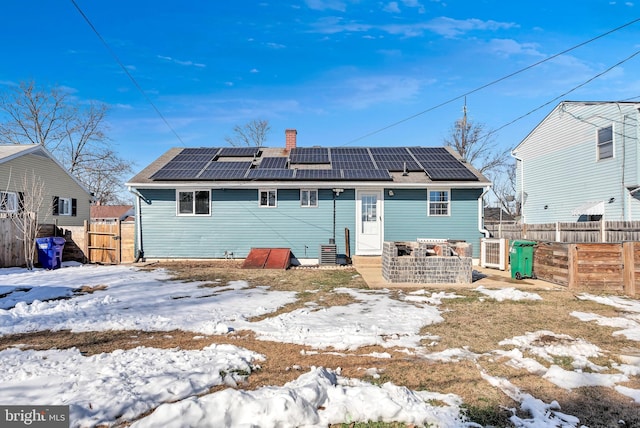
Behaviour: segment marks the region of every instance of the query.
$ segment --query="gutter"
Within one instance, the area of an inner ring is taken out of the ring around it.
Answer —
[[[525,212],[524,208],[525,202],[524,179],[524,163],[523,159],[517,156],[514,151],[511,151],[511,155],[515,160],[520,162],[521,168],[521,176],[519,181],[520,183],[520,218],[521,216],[520,224],[526,224],[525,217]],[[517,173],[517,166],[516,171]]]
[[[129,187],[129,191],[136,196],[136,214],[135,218],[136,238],[136,247],[134,252],[135,256],[134,264],[138,262],[142,259],[144,259],[144,255],[142,235],[142,227],[141,202],[139,201],[143,200],[148,203],[146,198],[136,189]]]

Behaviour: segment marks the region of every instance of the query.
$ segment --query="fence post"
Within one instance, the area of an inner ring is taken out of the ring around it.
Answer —
[[[90,249],[91,244],[90,241],[90,225],[89,221],[85,220],[84,221],[84,249],[84,253],[88,263],[92,262],[91,258]]]
[[[568,244],[568,281],[568,289],[578,288],[578,246],[575,244]]]
[[[562,242],[560,230],[560,222],[556,222],[555,227],[556,231],[555,232],[555,242]]]
[[[635,278],[635,250],[636,242],[623,242],[623,286],[625,295],[634,297],[636,293]]]
[[[601,241],[602,243],[606,243],[607,241],[606,232],[606,228],[604,219],[602,219],[600,220],[601,232]]]

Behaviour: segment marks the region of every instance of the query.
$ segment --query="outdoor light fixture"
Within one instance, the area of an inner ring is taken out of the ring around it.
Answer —
[[[548,205],[544,205],[544,209],[547,210],[548,209]]]
[[[614,202],[615,202],[615,198],[613,197],[611,197],[608,202],[610,204]]]
[[[392,197],[394,196],[394,194],[393,190],[389,190],[388,193],[389,196]]]

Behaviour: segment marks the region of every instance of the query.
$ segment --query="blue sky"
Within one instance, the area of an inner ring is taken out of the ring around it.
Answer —
[[[298,146],[355,146],[442,145],[454,121],[462,115],[463,99],[439,105],[640,17],[640,7],[632,2],[602,0],[474,1],[405,0],[389,1],[322,0],[266,1],[159,1],[121,0],[76,2],[109,46],[108,50],[70,1],[33,0],[3,2],[0,35],[3,49],[0,89],[33,79],[40,86],[60,85],[68,89],[80,104],[94,99],[110,105],[108,134],[121,156],[132,161],[136,173],[171,147],[225,146],[224,136],[231,135],[233,127],[255,119],[268,119],[272,128],[266,145],[283,146],[285,128],[298,129]],[[467,96],[469,118],[494,130],[538,108],[640,50],[640,21],[518,75]],[[562,99],[567,100],[640,100],[640,54]],[[556,104],[557,100],[497,132],[492,138],[498,148],[515,147]],[[146,95],[141,94],[110,52],[114,53]],[[171,129],[156,112],[153,105],[161,112]]]

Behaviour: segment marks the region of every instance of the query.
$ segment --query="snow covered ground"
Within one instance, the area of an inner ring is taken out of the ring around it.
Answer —
[[[479,426],[465,421],[461,411],[462,400],[455,395],[412,390],[389,383],[377,385],[341,376],[339,368],[315,367],[284,386],[268,386],[252,391],[230,388],[205,395],[213,385],[232,385],[260,365],[265,356],[232,345],[212,345],[197,351],[143,347],[84,357],[77,349],[36,351],[18,347],[0,351],[0,404],[69,405],[73,428],[135,420],[134,427],[309,426],[326,427],[329,423],[375,420],[444,427]],[[12,269],[0,269],[0,335],[48,330],[95,331],[100,329],[166,331],[180,329],[199,335],[223,334],[235,330],[252,330],[259,339],[308,345],[320,351],[328,346],[347,352],[368,345],[378,345],[438,361],[474,360],[480,356],[461,348],[433,354],[420,346],[422,326],[443,322],[439,307],[444,299],[456,299],[456,294],[419,290],[399,296],[386,290],[336,289],[336,293],[348,293],[356,302],[346,305],[326,308],[316,304],[251,323],[251,317],[270,313],[296,299],[295,293],[270,290],[267,286],[251,288],[242,280],[203,289],[200,283],[170,281],[165,271],[142,271],[126,266],[67,265],[56,271]],[[540,331],[505,339],[491,355],[503,357],[510,366],[524,369],[566,389],[592,385],[608,387],[640,403],[640,392],[620,384],[640,375],[640,358],[628,357],[611,372],[589,361],[604,352],[585,340],[547,331]],[[482,373],[488,385],[496,386],[530,413],[530,418],[511,417],[514,427],[582,427],[577,417],[563,413],[557,402],[546,403],[521,391],[507,380]],[[640,342],[640,300],[584,295],[579,297],[623,310],[617,319],[578,311],[571,315],[585,322],[619,328],[616,333]],[[507,300],[541,300],[541,296],[509,288],[494,290],[478,287],[482,299]],[[553,364],[554,357],[571,356],[575,370],[568,370]],[[99,289],[87,295],[73,292],[82,285]],[[524,351],[550,363],[545,365],[523,355]],[[543,336],[557,339],[550,341],[538,340]],[[391,354],[381,353],[378,358],[389,358]]]

